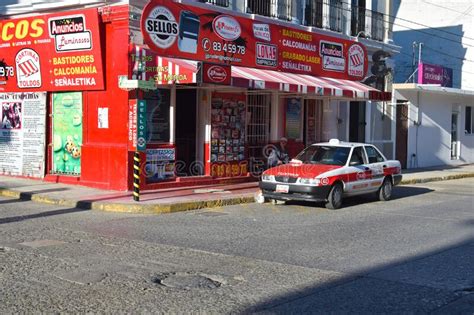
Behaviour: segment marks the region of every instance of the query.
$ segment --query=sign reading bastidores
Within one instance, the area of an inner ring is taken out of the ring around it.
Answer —
[[[142,14],[141,27],[145,43],[152,50],[161,56],[188,59],[213,63],[241,66],[320,76],[326,76],[340,79],[361,80],[365,77],[368,65],[367,55],[365,47],[357,42],[307,31],[290,25],[272,24],[255,17],[232,16],[232,11],[222,12],[213,10],[211,6],[205,8],[167,0],[151,0],[145,7]]]
[[[79,11],[73,11],[7,20],[0,20],[0,60],[2,68],[9,71],[0,71],[0,92],[60,91],[89,90],[100,90],[104,88],[102,68],[102,58],[99,28],[99,21],[97,9],[87,9]]]

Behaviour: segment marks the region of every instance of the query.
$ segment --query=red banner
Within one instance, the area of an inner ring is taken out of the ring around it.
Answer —
[[[356,42],[307,31],[302,27],[285,26],[278,24],[272,24],[265,20],[251,19],[250,17],[232,16],[232,11],[219,12],[211,9],[162,0],[152,0],[145,6],[142,16],[141,26],[145,42],[149,47],[160,55],[164,56],[265,69],[277,70],[285,72],[308,74],[315,76],[325,76],[343,79],[360,80],[364,78],[367,71],[368,62],[366,48],[361,44]]]
[[[102,66],[101,44],[99,30],[99,22],[97,9],[78,10],[18,19],[0,20],[0,92],[51,91],[98,90],[104,89]]]

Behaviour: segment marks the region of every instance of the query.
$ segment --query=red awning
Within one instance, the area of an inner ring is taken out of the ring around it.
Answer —
[[[318,77],[300,74],[286,73],[271,70],[232,66],[232,86],[254,89],[262,89],[275,90],[283,92],[296,93],[337,98],[376,100],[391,100],[391,92],[383,92],[359,82],[347,80],[324,77]],[[197,62],[188,60],[161,57],[157,57],[157,69],[159,69],[156,81],[158,85],[163,85],[175,83],[184,84],[197,83],[197,79],[196,74],[198,70]]]

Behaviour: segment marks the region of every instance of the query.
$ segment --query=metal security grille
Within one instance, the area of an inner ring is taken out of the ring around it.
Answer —
[[[214,5],[224,7],[229,7],[230,3],[230,0],[200,0],[200,2],[205,3],[213,4]]]
[[[330,29],[330,30],[338,32],[342,32],[343,26],[343,5],[342,0],[308,0],[304,9],[305,15],[305,20],[304,24],[308,26],[314,26],[314,27]],[[323,25],[323,20],[327,21]]]
[[[248,114],[247,119],[247,144],[248,156],[251,163],[259,165],[262,164],[261,167],[265,165],[266,158],[264,152],[265,146],[269,144],[270,120],[270,95],[267,95],[249,95],[248,98],[247,110]]]
[[[272,17],[284,20],[288,20],[288,21],[292,19],[291,15],[292,9],[292,0],[247,0],[247,13],[248,13]]]

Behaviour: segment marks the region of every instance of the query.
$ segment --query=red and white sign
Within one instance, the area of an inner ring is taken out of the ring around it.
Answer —
[[[287,73],[295,73],[321,77],[330,77],[338,79],[359,80],[367,70],[367,55],[363,46],[353,41],[318,33],[305,31],[290,25],[272,24],[258,16],[231,16],[232,10],[225,13],[213,10],[211,6],[205,7],[199,7],[193,4],[166,0],[151,0],[145,7],[142,15],[141,26],[145,44],[160,56],[245,67],[266,69],[270,68]],[[349,51],[348,47],[353,47],[351,51],[355,58],[362,58],[362,63],[352,64],[349,72]]]
[[[355,77],[363,78],[365,75],[365,71],[364,71],[366,63],[365,60],[366,56],[364,50],[362,46],[358,44],[354,44],[349,48],[348,55],[349,55],[348,74]]]
[[[0,85],[0,92],[19,92],[48,91],[100,90],[104,89],[102,65],[102,54],[100,38],[98,12],[96,8],[77,11],[70,11],[66,13],[58,13],[0,21],[0,54],[6,67],[15,71],[8,76],[14,79],[4,81],[5,83]]]
[[[216,64],[202,63],[202,82],[205,83],[221,84],[226,85],[231,85],[231,67],[227,65],[220,65]]]
[[[40,66],[40,59],[38,55],[34,50],[30,49],[21,49],[16,56],[15,61],[17,73],[17,83],[18,87],[22,89],[35,88],[39,88],[42,84]]]

